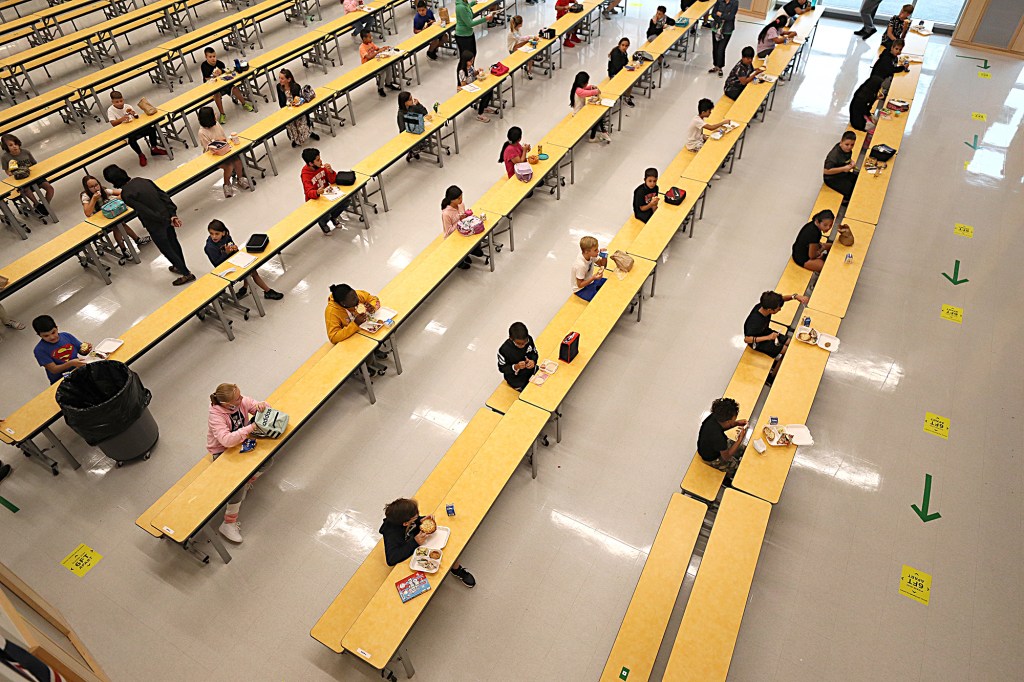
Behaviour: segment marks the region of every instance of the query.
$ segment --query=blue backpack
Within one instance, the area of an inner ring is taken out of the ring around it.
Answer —
[[[425,133],[425,119],[423,114],[412,112],[406,112],[404,115],[405,130],[411,134],[418,135]]]

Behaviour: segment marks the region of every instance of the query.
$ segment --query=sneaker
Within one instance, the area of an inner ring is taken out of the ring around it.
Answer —
[[[480,121],[484,123],[488,123],[490,122],[490,118],[482,114],[480,114],[476,117],[478,121]]]
[[[712,66],[708,71],[708,73],[716,73],[718,70],[718,68],[714,66]]]
[[[155,156],[168,155],[168,152],[163,148],[159,146],[151,147],[151,153]]]
[[[450,573],[462,582],[466,587],[471,588],[476,585],[476,580],[468,570],[461,566],[459,569],[452,569]]]
[[[721,179],[721,176],[718,174],[714,174],[712,178],[713,181],[716,181]]]
[[[722,69],[718,69],[717,73],[719,78],[723,78],[724,76],[723,71]]]
[[[575,43],[572,42],[568,40],[563,41],[563,46],[567,48],[571,48],[575,47]]]
[[[279,300],[283,299],[284,295],[283,294],[272,289],[268,289],[264,294],[264,298],[270,300]]]
[[[234,523],[224,523],[218,528],[218,532],[226,539],[231,542],[237,544],[241,544],[243,540],[240,530],[240,522],[236,522]]]
[[[429,51],[428,50],[426,54],[429,59],[433,61],[437,61],[438,60],[438,56],[436,52]]]
[[[527,79],[531,81],[533,80],[533,78],[532,73],[528,72],[526,74]]]
[[[224,124],[227,122],[227,118],[225,113],[221,113],[219,116],[218,121],[220,124]]]
[[[316,133],[311,131],[310,135],[310,139],[311,139],[315,141],[320,141],[320,136]]]
[[[386,86],[389,89],[393,91],[401,91],[401,88],[395,83],[387,83]]]
[[[374,354],[375,358],[382,360],[387,360],[389,356],[387,352],[376,350],[375,349]]]
[[[237,185],[243,190],[250,190],[250,183],[246,177],[237,178]]]
[[[167,270],[173,274],[177,274],[180,275],[182,274],[177,268],[173,266],[169,266]]]
[[[147,165],[148,161],[145,155],[143,154],[139,154],[139,162],[140,166],[144,167]]]
[[[595,136],[596,137],[588,138],[588,143],[600,143],[602,140]]]
[[[635,103],[632,97],[625,97],[624,100],[627,106],[632,107],[630,108],[635,107]]]
[[[294,141],[291,142],[291,147],[294,148],[298,148],[299,145],[298,142]]]
[[[25,325],[19,321],[11,319],[4,323],[6,327],[16,330],[25,330]]]
[[[325,235],[330,235],[331,233],[331,229],[329,225],[325,223],[321,223],[319,224],[320,228]]]
[[[247,101],[242,104],[244,110],[248,112],[254,112],[254,106],[249,102]]]
[[[378,93],[380,97],[385,98],[387,95],[384,89],[385,88],[378,88]]]
[[[4,480],[11,473],[12,469],[11,465],[6,464],[2,464],[0,467],[0,481]]]
[[[152,242],[152,236],[146,235],[139,238],[137,242],[137,247],[141,247]]]
[[[464,260],[459,263],[456,267],[461,270],[467,270],[471,268],[471,261],[467,256]]]
[[[606,20],[610,20],[611,18],[611,14],[613,14],[609,11],[604,11],[606,12],[602,12],[602,18]]]
[[[598,137],[606,144],[610,144],[612,140],[609,134],[605,132],[599,132]]]
[[[249,292],[248,291],[247,286],[243,285],[236,293],[236,298],[241,299],[247,296]]]
[[[34,207],[34,212],[40,217],[44,218],[48,216],[49,212],[43,204],[37,203]]]
[[[866,30],[865,28],[862,28],[858,30],[853,32],[853,34],[859,37],[863,35]]]
[[[877,32],[877,29],[873,28],[865,32],[860,34],[860,36],[864,41],[868,40],[873,34]]]
[[[196,279],[195,275],[191,273],[181,276],[174,280],[172,283],[173,286],[181,286],[195,281]]]
[[[223,193],[225,198],[229,198],[233,197],[235,193],[233,187],[228,183],[223,183]]]
[[[499,114],[499,110],[498,108],[493,106],[490,106],[485,108],[485,113],[495,115]]]

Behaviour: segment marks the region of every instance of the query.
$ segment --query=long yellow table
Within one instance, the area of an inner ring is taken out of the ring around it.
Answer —
[[[600,679],[603,682],[613,682],[623,679],[623,674],[636,680],[645,680],[649,678],[692,554],[708,508],[705,504],[679,494],[673,494],[647,558]]]
[[[778,503],[796,452],[796,446],[774,447],[766,444],[767,450],[764,455],[758,454],[753,445],[754,439],[763,438],[763,427],[768,424],[770,415],[778,417],[780,425],[805,423],[830,353],[826,350],[796,340],[792,340],[757,421],[733,481],[734,487],[774,504]],[[807,308],[803,313],[812,318],[812,327],[821,332],[836,335],[841,319],[823,312]]]
[[[675,186],[686,191],[686,196],[681,204],[677,206],[669,205],[662,197],[657,209],[628,249],[629,254],[657,262],[668,245],[679,230],[684,227],[685,220],[690,216],[689,235],[692,239],[694,224],[697,220],[696,205],[704,196],[707,187],[705,183],[685,178],[667,179],[659,178],[659,188],[664,189]]]
[[[895,169],[899,155],[898,153],[886,162],[887,167],[877,174],[868,173],[862,165],[856,184],[845,214],[845,219],[877,224],[890,181]],[[909,117],[907,113],[889,119],[880,120],[876,127],[872,141],[872,145],[886,144],[897,150],[901,147]]]
[[[688,600],[663,678],[670,682],[713,682],[726,680],[751,584],[771,511],[771,504],[734,490],[726,490],[724,494]]]
[[[379,670],[388,666],[420,615],[433,597],[439,593],[439,587],[524,457],[535,449],[537,439],[549,418],[549,413],[518,400],[499,423],[462,474],[435,509],[425,508],[421,512],[433,513],[442,525],[450,526],[451,534],[443,551],[442,565],[437,573],[427,576],[433,588],[403,604],[394,584],[412,574],[407,561],[395,566],[341,641],[344,649]],[[448,517],[445,513],[445,504],[455,504],[456,516]]]
[[[476,203],[484,210],[488,212],[510,217],[515,208],[533,191],[542,187],[541,182],[548,174],[557,170],[562,161],[569,153],[569,149],[548,143],[541,143],[548,158],[530,166],[534,177],[528,182],[524,182],[513,176],[499,181],[483,194]],[[555,191],[560,198],[560,182],[556,182]],[[537,153],[536,144],[531,151],[531,155]],[[505,176],[503,164],[500,175]]]
[[[337,653],[343,653],[342,639],[376,592],[385,581],[392,570],[385,562],[383,540],[378,542],[313,627],[310,633],[313,638]],[[439,507],[448,493],[500,422],[502,416],[485,408],[480,408],[429,475],[414,496],[422,510],[431,510]],[[446,521],[439,517],[441,525],[446,525]]]
[[[809,307],[841,318],[845,317],[857,282],[865,261],[867,252],[875,229],[873,224],[851,220],[843,222],[850,225],[856,241],[852,247],[843,246],[837,239],[832,245],[825,265],[820,274],[809,303]],[[853,262],[847,264],[845,260],[846,254],[853,254]]]
[[[654,262],[644,259],[634,259],[634,267],[621,281],[614,272],[609,272],[606,283],[578,318],[573,328],[565,330],[563,336],[573,330],[580,334],[578,355],[569,363],[562,362],[556,357],[541,357],[540,360],[555,360],[559,368],[541,385],[531,383],[522,391],[520,400],[534,405],[551,413],[555,413],[575,383],[622,315],[629,303],[635,298],[654,268]]]
[[[729,169],[730,173],[736,156],[742,153],[742,145],[747,127],[746,123],[740,122],[738,127],[726,133],[719,139],[709,138],[687,167],[684,173],[684,177],[704,183],[710,183],[731,152],[733,153]]]

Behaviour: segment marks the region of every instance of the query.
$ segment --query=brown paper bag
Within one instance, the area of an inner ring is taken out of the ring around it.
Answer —
[[[147,115],[151,116],[157,114],[157,108],[151,104],[147,98],[143,97],[138,103],[138,107]]]
[[[838,229],[838,235],[837,239],[842,246],[851,247],[855,244],[855,239],[851,229],[847,224],[841,224]]]

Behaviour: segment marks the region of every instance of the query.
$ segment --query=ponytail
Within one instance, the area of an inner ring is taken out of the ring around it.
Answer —
[[[522,129],[517,126],[512,126],[507,133],[507,140],[503,145],[498,160],[499,164],[504,162],[504,152],[510,145],[519,143],[522,139]]]
[[[211,405],[218,406],[226,402],[230,402],[234,398],[237,393],[240,393],[238,385],[230,383],[223,383],[218,385],[214,393],[210,395]]]
[[[498,159],[498,163],[504,163],[504,152],[512,143],[508,141],[503,143]]]
[[[457,186],[453,185],[447,188],[445,195],[441,203],[441,208],[442,210],[449,207],[451,203],[461,197],[463,193],[461,189]]]

